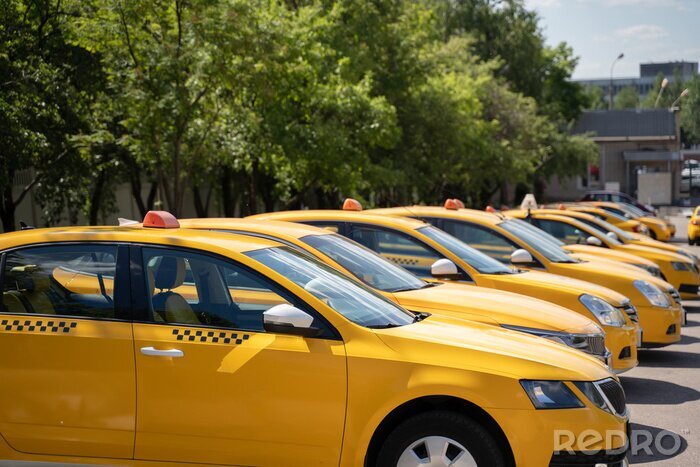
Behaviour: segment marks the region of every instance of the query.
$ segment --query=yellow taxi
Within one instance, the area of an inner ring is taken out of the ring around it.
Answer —
[[[673,301],[665,291],[673,286],[643,271],[616,267],[607,262],[582,261],[571,257],[569,253],[539,235],[540,230],[519,219],[508,218],[501,214],[465,209],[450,209],[437,207],[413,206],[409,208],[391,208],[370,211],[387,214],[416,217],[432,224],[479,250],[503,262],[509,262],[519,267],[545,271],[559,275],[583,280],[608,287],[631,299],[631,304],[636,308],[643,333],[642,346],[647,347],[658,347],[678,342],[681,337],[681,326],[684,314],[681,306]]]
[[[677,247],[653,240],[647,242],[636,240],[629,233],[620,230],[608,223],[585,213],[568,210],[540,210],[533,212],[533,217],[538,218],[535,225],[568,245],[566,248],[573,251],[578,251],[583,247],[576,244],[576,236],[579,235],[579,241],[595,246],[605,255],[616,252],[625,252],[654,262],[659,268],[660,277],[674,287],[668,291],[678,303],[681,299],[697,299],[700,286],[700,272],[693,254]],[[524,218],[528,215],[522,211],[510,211],[506,214],[515,217]]]
[[[648,227],[638,220],[628,218],[589,204],[563,204],[567,209],[586,213],[594,216],[611,224],[624,231],[640,234],[648,235],[649,231]],[[546,206],[551,208],[558,207],[556,206]]]
[[[636,348],[641,342],[641,333],[636,322],[636,311],[625,296],[602,286],[551,274],[507,267],[431,225],[415,220],[351,210],[320,210],[316,211],[290,211],[257,215],[250,218],[283,220],[303,223],[331,229],[359,243],[422,278],[443,280],[450,283],[435,289],[435,301],[442,292],[450,300],[456,300],[454,293],[447,295],[446,290],[456,290],[457,285],[470,284],[479,286],[474,293],[478,295],[487,293],[481,288],[490,288],[525,295],[561,305],[599,323],[605,331],[605,343],[612,355],[611,367],[618,372],[629,370],[637,364]],[[522,331],[537,332],[523,327]],[[400,302],[408,307],[408,302]]]
[[[646,226],[649,230],[648,235],[653,239],[665,242],[669,241],[674,233],[670,225],[665,221],[656,217],[649,216],[637,208],[633,206],[622,203],[618,203],[601,201],[592,201],[586,203],[617,215],[640,222]]]
[[[690,220],[689,221],[687,230],[688,242],[689,245],[696,245],[700,244],[700,206],[697,206],[694,210]]]
[[[627,371],[638,364],[633,334],[625,340],[617,328],[608,339],[619,356],[627,343],[630,358],[613,359],[605,344],[605,334],[601,328],[587,317],[563,307],[536,299],[503,291],[465,286],[459,283],[446,283],[426,282],[370,250],[351,240],[328,230],[302,224],[267,220],[235,219],[228,218],[218,219],[180,219],[181,226],[188,228],[209,229],[266,238],[277,241],[316,257],[338,270],[374,289],[383,295],[413,312],[439,313],[500,326],[553,340],[593,355],[606,362],[617,372]],[[495,266],[502,270],[502,265],[496,262]],[[618,300],[624,301],[624,297],[618,296]]]
[[[588,463],[622,463],[628,419],[624,392],[616,376],[594,358],[551,341],[492,326],[443,316],[411,313],[359,283],[312,258],[278,242],[227,233],[182,229],[168,213],[152,212],[138,226],[38,229],[0,235],[0,282],[2,286],[0,350],[3,354],[0,400],[0,457],[9,462],[147,466],[192,464],[394,466],[438,462],[445,465],[540,466],[572,459]]]

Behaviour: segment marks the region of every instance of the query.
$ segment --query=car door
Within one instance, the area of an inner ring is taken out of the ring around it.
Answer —
[[[13,449],[24,453],[130,459],[133,455],[135,422],[135,369],[131,319],[129,306],[128,247],[102,244],[55,244],[15,249],[2,253],[2,304],[0,318],[0,381],[0,434]]]
[[[340,457],[346,402],[346,361],[344,344],[337,333],[303,302],[270,280],[233,261],[187,250],[144,247],[135,249],[132,264],[140,264],[132,272],[134,290],[142,291],[142,321],[134,324],[138,389],[138,402],[135,459],[245,465],[337,465]],[[318,338],[310,338],[266,332],[263,327],[263,311],[281,303],[289,303],[308,312],[324,331]]]

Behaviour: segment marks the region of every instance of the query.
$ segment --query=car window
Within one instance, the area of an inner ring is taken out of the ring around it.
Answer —
[[[446,232],[431,225],[417,229],[421,234],[425,235],[445,248],[481,273],[486,274],[513,274],[517,271],[505,266],[497,260],[474,248],[462,241]]]
[[[7,313],[20,314],[34,314],[111,319],[116,318],[114,302],[114,293],[117,250],[116,246],[100,245],[62,245],[56,246],[35,247],[12,251],[6,254],[3,285],[2,310]]]
[[[428,284],[408,271],[381,257],[373,251],[347,238],[337,235],[309,235],[300,239],[313,248],[320,251],[335,261],[363,282],[377,289],[388,292],[392,292],[421,289]]]
[[[573,226],[565,222],[542,219],[538,219],[536,222],[538,227],[547,233],[562,241],[564,243],[568,245],[577,244],[582,244],[586,242],[586,238],[585,233]]]
[[[152,318],[155,322],[231,328],[263,332],[263,312],[276,305],[290,302],[272,282],[238,265],[209,256],[187,251],[156,248],[143,248],[143,259],[146,271],[150,295],[150,310]]]
[[[378,253],[382,257],[406,269],[419,277],[427,278],[431,277],[431,267],[434,262],[444,257],[421,242],[402,233],[366,226],[360,226],[354,225],[350,234],[351,239]]]
[[[522,242],[526,244],[531,249],[539,253],[550,261],[558,263],[572,263],[577,261],[560,247],[549,242],[542,242],[540,236],[525,228],[518,222],[514,222],[514,220],[507,220],[498,224],[499,227],[515,236]]]
[[[363,285],[349,279],[339,272],[316,259],[311,258],[288,247],[276,247],[250,251],[246,255],[281,274],[323,302],[350,321],[362,326],[372,328],[385,328],[406,325],[414,322],[414,315]]]
[[[491,230],[482,227],[475,224],[444,219],[443,229],[448,233],[472,247],[501,262],[506,264],[510,263],[510,256],[518,247],[500,234]]]

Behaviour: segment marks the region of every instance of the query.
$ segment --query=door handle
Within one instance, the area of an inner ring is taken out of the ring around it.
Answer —
[[[142,354],[149,356],[171,357],[175,358],[179,358],[184,356],[184,352],[178,349],[167,349],[163,350],[157,349],[153,347],[144,347],[140,349]]]

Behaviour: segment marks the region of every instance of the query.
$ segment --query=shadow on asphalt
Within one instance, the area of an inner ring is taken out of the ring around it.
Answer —
[[[693,401],[700,400],[700,392],[692,388],[665,381],[633,377],[627,377],[623,375],[620,378],[624,388],[628,404],[663,405],[676,405]]]
[[[700,368],[700,360],[697,353],[658,349],[652,350],[648,350],[640,349],[638,353],[639,367],[655,367],[678,368]]]
[[[685,451],[688,445],[686,439],[682,436],[678,434],[656,427],[634,423],[631,423],[631,440],[632,444],[628,456],[629,464],[642,464],[667,460],[676,457]]]
[[[689,313],[700,313],[700,306],[691,306],[683,305],[683,308]]]
[[[682,335],[681,338],[680,342],[679,342],[674,345],[683,345],[694,344],[700,342],[700,338],[694,336]]]

